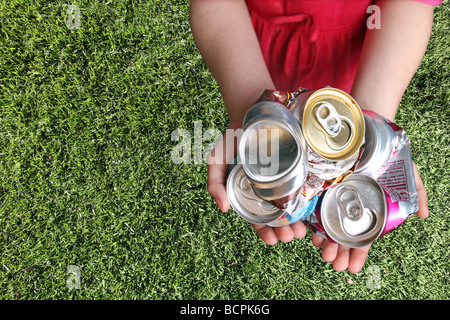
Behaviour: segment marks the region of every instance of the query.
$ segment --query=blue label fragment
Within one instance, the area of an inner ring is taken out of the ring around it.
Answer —
[[[304,219],[313,213],[317,204],[319,197],[317,194],[316,196],[311,199],[308,203],[299,210],[291,214],[286,214],[286,217],[290,223],[293,223]]]

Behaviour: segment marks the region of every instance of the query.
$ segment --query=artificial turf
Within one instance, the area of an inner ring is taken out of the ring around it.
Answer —
[[[170,154],[178,142],[171,139],[174,130],[183,129],[190,133],[194,145],[194,121],[201,125],[202,133],[209,129],[226,130],[229,121],[218,87],[204,63],[193,41],[188,20],[189,1],[75,1],[69,4],[60,1],[0,0],[0,299],[52,299],[318,299],[449,299],[449,243],[450,73],[450,6],[447,0],[435,10],[435,22],[428,50],[401,103],[396,120],[412,139],[412,154],[428,192],[429,218],[424,221],[414,216],[399,228],[373,244],[361,273],[337,272],[320,258],[321,251],[312,245],[309,231],[306,238],[270,246],[264,244],[249,225],[233,211],[221,213],[206,190],[207,172],[205,162],[175,163]],[[209,141],[201,141],[205,149]],[[73,283],[74,275],[81,281]]]

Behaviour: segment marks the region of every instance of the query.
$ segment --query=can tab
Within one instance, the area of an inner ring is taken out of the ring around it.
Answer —
[[[324,102],[317,108],[316,113],[316,117],[320,124],[323,128],[329,135],[334,136],[338,134],[341,130],[342,126],[342,122],[340,117],[333,105],[327,102]]]
[[[360,235],[370,231],[375,224],[377,211],[369,201],[359,193],[357,189],[351,186],[347,186],[338,191],[337,198],[340,209],[339,211],[342,230],[352,236]]]
[[[252,195],[254,195],[253,191],[251,191],[252,188],[248,180],[243,177],[245,176],[241,177],[237,187],[238,187],[243,198],[248,199],[246,200],[253,202],[254,200],[263,211],[273,211],[277,209],[269,203],[258,197],[250,196],[249,193],[251,192]]]

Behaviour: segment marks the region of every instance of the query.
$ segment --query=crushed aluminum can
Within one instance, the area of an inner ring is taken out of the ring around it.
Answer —
[[[380,237],[381,237],[397,228],[399,226],[403,224],[408,218],[412,216],[412,212],[415,210],[411,202],[407,201],[392,201],[392,198],[387,194],[388,216],[385,227]]]
[[[307,165],[306,144],[301,131],[300,125],[291,112],[282,104],[272,101],[261,101],[253,105],[246,113],[243,124],[243,132],[241,136],[238,151],[238,155],[241,160],[243,169],[255,194],[262,199],[281,209],[291,207],[300,193],[307,177]]]
[[[405,210],[409,211],[409,215],[414,213],[419,209],[417,192],[414,175],[409,138],[403,129],[398,126],[384,117],[374,112],[363,110],[366,123],[366,133],[364,149],[359,162],[356,166],[355,173],[360,173],[371,176],[384,188],[394,202],[399,202],[401,207]]]
[[[262,224],[274,227],[278,227],[290,224],[304,219],[313,212],[318,200],[318,196],[313,197],[308,203],[290,211],[284,210],[276,207],[256,195],[250,185],[241,163],[238,163],[230,170],[227,181],[227,195],[231,206],[237,214],[249,222],[255,224]]]
[[[308,172],[312,173],[325,180],[330,180],[340,176],[352,169],[360,154],[360,147],[364,143],[365,131],[364,117],[361,109],[355,100],[345,92],[335,88],[326,87],[316,90],[299,89],[289,106],[290,110],[299,121],[307,144],[308,160]]]
[[[229,174],[227,180],[227,187],[226,185],[227,195],[231,206],[234,210],[237,213],[248,222],[256,224],[268,224],[277,220],[283,217],[285,213],[281,209],[276,207],[254,194],[249,181],[246,176],[241,164],[236,164]]]
[[[371,175],[381,168],[388,160],[393,149],[393,145],[396,135],[392,128],[384,118],[374,112],[363,110],[365,121],[365,142],[362,148],[364,149],[354,173],[363,173],[367,175]]]
[[[313,231],[333,242],[352,248],[357,248],[365,246],[371,243],[382,235],[387,223],[388,211],[388,201],[385,193],[381,186],[373,179],[368,176],[359,174],[352,174],[343,182],[333,186],[323,193],[319,200],[314,213],[308,217],[307,224]]]
[[[334,186],[323,193],[318,202],[314,212],[306,217],[305,224],[313,231],[324,238],[330,241],[354,248],[362,247],[369,244],[378,238],[382,237],[404,223],[411,215],[412,204],[407,201],[394,201],[379,183],[372,178],[363,174],[354,173],[343,182]],[[359,211],[357,209],[362,207],[364,208],[359,215],[352,213]],[[348,192],[347,196],[343,192]],[[338,197],[343,197],[342,201]]]

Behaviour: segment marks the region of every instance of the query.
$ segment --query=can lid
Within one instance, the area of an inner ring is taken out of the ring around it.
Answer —
[[[360,147],[364,139],[365,126],[363,114],[359,106],[353,98],[345,92],[334,88],[324,88],[316,91],[310,96],[304,108],[302,122],[302,128],[308,145],[317,153],[321,156],[330,160],[341,160],[346,159],[353,155]]]
[[[240,150],[241,158],[243,162],[244,171],[252,181],[265,182],[276,181],[289,172],[301,161],[301,156],[305,157],[303,149],[296,136],[289,127],[277,120],[272,119],[268,120],[262,120],[254,123],[246,129],[241,137]]]
[[[293,172],[300,163],[306,165],[307,158],[306,153],[306,146],[299,122],[289,110],[279,103],[271,101],[265,101],[254,104],[247,112],[244,121],[244,131],[240,139],[238,151],[247,177],[254,183],[262,183],[267,184],[273,182],[277,185],[279,179],[288,175],[298,175],[298,172]],[[303,181],[306,176],[302,177]]]
[[[325,193],[320,210],[320,215],[324,229],[328,236],[339,244],[354,248],[366,246],[379,237],[383,230],[387,219],[387,205],[383,190],[379,184],[372,178],[368,176],[359,174],[351,174],[345,181],[330,189]]]
[[[246,176],[241,164],[237,164],[233,169],[228,177],[227,184],[227,193],[231,206],[241,217],[250,222],[256,224],[268,224],[282,217],[284,213],[282,210],[263,200],[255,195],[249,181]]]

